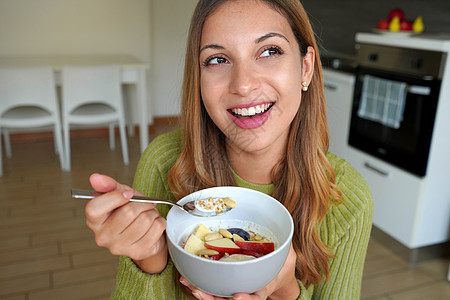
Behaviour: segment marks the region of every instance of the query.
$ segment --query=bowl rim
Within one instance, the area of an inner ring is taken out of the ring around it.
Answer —
[[[185,202],[192,200],[187,197],[192,197],[192,195],[201,192],[206,192],[209,190],[214,190],[219,188],[232,189],[239,189],[259,194],[265,197],[269,197],[275,201],[277,205],[281,207],[281,209],[285,211],[289,217],[290,229],[288,236],[284,242],[279,244],[278,248],[272,252],[256,259],[253,259],[244,261],[230,262],[215,260],[208,260],[188,252],[183,249],[179,244],[172,240],[166,230],[166,237],[170,242],[178,250],[183,252],[189,256],[201,262],[207,262],[215,264],[226,265],[237,265],[252,264],[261,262],[269,259],[277,254],[279,250],[285,247],[290,247],[294,231],[294,226],[292,216],[284,205],[276,199],[269,195],[253,189],[241,187],[231,186],[218,186],[199,190],[188,195],[179,200],[177,203],[182,205]],[[177,210],[177,207],[172,207],[167,215],[167,218],[172,210]],[[206,218],[204,217],[191,216],[193,217],[199,220]],[[212,220],[214,217],[211,217]]]

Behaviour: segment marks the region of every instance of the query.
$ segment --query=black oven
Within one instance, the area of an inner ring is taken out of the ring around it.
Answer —
[[[356,77],[349,136],[349,145],[370,154],[418,176],[425,176],[442,76],[446,55],[440,52],[392,47],[368,44],[360,44],[358,49]]]

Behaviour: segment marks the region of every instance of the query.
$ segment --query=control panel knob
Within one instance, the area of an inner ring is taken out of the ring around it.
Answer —
[[[370,61],[375,62],[378,60],[378,54],[376,53],[372,53],[368,55],[370,56],[368,57]]]
[[[420,58],[416,58],[418,59],[413,59],[411,62],[411,67],[418,69],[421,69],[423,66],[423,60]]]

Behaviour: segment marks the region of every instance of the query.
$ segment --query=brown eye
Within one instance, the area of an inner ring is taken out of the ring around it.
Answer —
[[[259,57],[269,57],[277,55],[279,55],[283,54],[283,52],[280,48],[272,46],[264,50]]]
[[[205,66],[214,65],[218,65],[223,64],[228,62],[225,58],[221,57],[212,57],[207,59],[206,59],[204,63],[202,64]]]

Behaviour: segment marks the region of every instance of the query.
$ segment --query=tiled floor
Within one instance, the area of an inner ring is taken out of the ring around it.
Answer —
[[[0,299],[17,300],[60,299],[107,299],[113,286],[117,259],[105,250],[96,246],[92,234],[85,224],[83,200],[75,200],[70,197],[70,187],[89,188],[88,177],[93,172],[107,173],[124,183],[131,184],[139,154],[139,145],[137,136],[129,138],[130,166],[123,166],[119,145],[115,151],[109,151],[107,136],[102,137],[80,137],[72,139],[72,171],[68,173],[60,171],[57,157],[53,151],[52,140],[24,141],[13,142],[13,157],[7,160],[3,154],[4,174],[0,181]],[[437,259],[421,263],[412,268],[401,259],[375,240],[371,239],[365,267],[362,289],[362,299],[371,300],[390,300],[407,299],[446,300],[450,299],[450,283],[445,280],[449,264],[449,259]],[[169,127],[165,126],[158,126],[152,136],[164,131]]]

